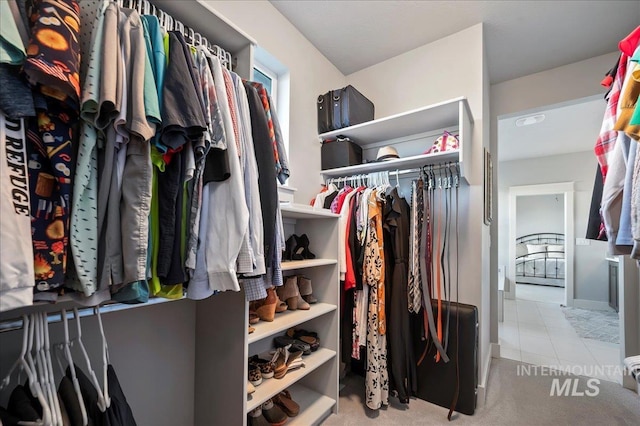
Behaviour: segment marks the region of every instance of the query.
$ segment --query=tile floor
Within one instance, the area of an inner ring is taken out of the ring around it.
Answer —
[[[579,337],[574,329],[564,316],[559,303],[544,301],[548,291],[542,291],[543,295],[537,294],[536,300],[525,300],[519,298],[515,300],[504,300],[504,322],[499,323],[499,336],[501,357],[537,365],[554,366],[563,369],[570,369],[575,374],[594,377],[605,380],[621,383],[619,345]],[[520,293],[520,284],[517,291],[518,296],[526,296],[526,292]],[[563,298],[565,291],[560,288]]]

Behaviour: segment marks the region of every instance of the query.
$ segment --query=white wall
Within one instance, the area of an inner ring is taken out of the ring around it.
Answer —
[[[516,212],[516,237],[519,237],[536,233],[559,233],[564,234],[564,194],[553,194],[551,195],[544,195],[522,196],[517,197]]]
[[[347,76],[347,81],[372,100],[376,108],[376,119],[460,96],[467,96],[474,121],[474,125],[469,176],[470,185],[461,191],[460,224],[465,245],[461,247],[460,257],[464,262],[460,277],[460,289],[461,302],[478,306],[480,322],[480,381],[484,377],[489,356],[489,266],[488,229],[483,224],[482,209],[482,182],[483,146],[488,144],[488,80],[484,60],[483,25],[479,24],[442,39],[415,49]],[[465,58],[463,66],[449,66],[442,68],[438,64],[459,64],[461,57]]]
[[[594,155],[590,150],[585,152],[524,160],[501,162],[498,175],[499,185],[499,209],[498,218],[501,228],[506,231],[499,234],[499,263],[508,266],[508,243],[509,216],[508,211],[509,197],[508,193],[509,187],[514,186],[568,182],[575,182],[574,207],[574,231],[577,238],[584,238],[586,229],[597,162]],[[589,246],[575,246],[575,271],[574,280],[575,284],[574,299],[601,301],[608,301],[608,270],[605,258],[606,250],[606,243],[598,241],[591,241]]]
[[[290,106],[289,157],[291,176],[287,184],[298,189],[295,195],[295,202],[308,204],[310,200],[320,189],[320,144],[317,137],[317,122],[316,101],[318,95],[332,89],[346,85],[346,79],[294,26],[267,1],[211,1],[211,6],[256,40],[257,44],[279,60],[290,72]]]

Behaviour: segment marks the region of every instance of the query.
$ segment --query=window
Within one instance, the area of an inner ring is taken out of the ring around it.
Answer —
[[[253,80],[262,84],[265,88],[267,92],[273,100],[274,103],[277,103],[277,75],[275,75],[262,66],[254,66],[254,71]]]
[[[285,148],[290,160],[289,133],[289,115],[290,111],[289,107],[290,97],[290,74],[289,69],[276,58],[268,52],[259,46],[255,49],[252,80],[260,83],[265,87],[271,98],[277,113],[284,140]]]

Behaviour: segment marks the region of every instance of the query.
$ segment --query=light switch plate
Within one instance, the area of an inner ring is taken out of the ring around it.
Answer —
[[[576,238],[576,246],[589,246],[591,241],[585,238]]]

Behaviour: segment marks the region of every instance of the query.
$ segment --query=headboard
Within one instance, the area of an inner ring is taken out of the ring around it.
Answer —
[[[516,244],[564,244],[565,238],[564,234],[556,233],[536,233],[523,236],[516,238]]]

